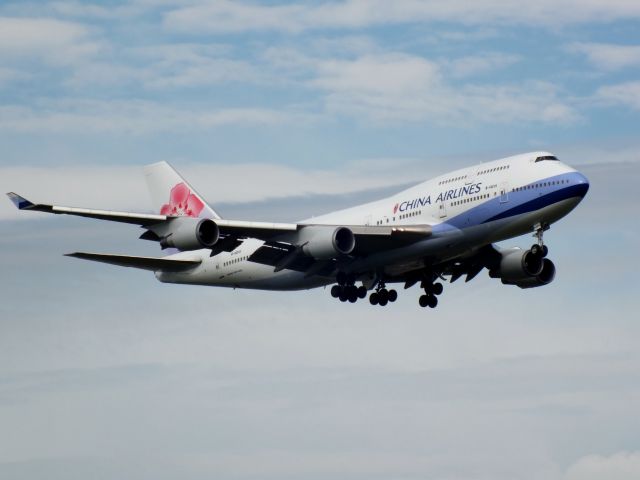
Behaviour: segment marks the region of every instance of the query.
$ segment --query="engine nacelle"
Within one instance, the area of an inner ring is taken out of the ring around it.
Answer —
[[[541,271],[538,275],[526,278],[513,283],[515,285],[523,289],[528,288],[532,288],[546,285],[550,283],[554,280],[555,276],[556,270],[554,263],[550,260],[545,258],[543,261],[543,266]]]
[[[165,231],[161,237],[160,244],[163,249],[168,248],[176,248],[182,251],[196,250],[204,248],[212,248],[217,242],[219,238],[219,227],[213,220],[188,217],[181,217],[170,220]]]
[[[301,233],[304,243],[302,249],[304,253],[318,260],[324,260],[329,259],[341,254],[347,255],[353,251],[356,243],[354,234],[348,227],[337,227],[337,228],[318,226],[311,226],[304,229]]]
[[[521,288],[531,288],[546,285],[552,282],[555,277],[556,268],[552,261],[543,257],[541,249],[538,254],[529,250],[523,251],[520,247],[501,251],[502,257],[498,267],[492,269],[489,273],[492,278],[500,278],[503,284],[515,285]]]
[[[515,284],[520,281],[531,277],[535,277],[541,273],[543,269],[543,258],[541,254],[535,254],[530,250],[523,251],[520,247],[502,251],[502,257],[498,269],[490,272],[492,277],[501,279],[503,283],[510,284]]]

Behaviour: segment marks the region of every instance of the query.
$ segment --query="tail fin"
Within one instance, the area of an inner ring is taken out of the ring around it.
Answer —
[[[150,192],[154,209],[161,214],[176,216],[187,216],[217,219],[221,218],[204,200],[178,173],[173,167],[166,162],[162,161],[157,163],[145,166],[144,170],[148,188]]]

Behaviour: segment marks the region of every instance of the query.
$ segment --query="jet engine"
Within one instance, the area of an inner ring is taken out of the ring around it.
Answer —
[[[489,274],[493,278],[500,278],[503,284],[515,285],[521,288],[531,288],[546,285],[552,282],[555,276],[555,266],[552,261],[544,257],[541,249],[537,251],[528,250],[523,251],[520,247],[501,251],[502,257],[498,267],[490,270]]]
[[[213,220],[188,217],[179,217],[171,220],[165,225],[163,225],[162,232],[156,231],[160,238],[160,244],[163,249],[168,248],[176,248],[182,251],[196,250],[206,248],[211,248],[215,245],[219,238],[219,227]]]
[[[354,250],[356,242],[353,232],[348,227],[336,227],[311,226],[305,227],[301,233],[301,238],[305,243],[302,244],[302,251],[307,255],[319,260],[326,260],[342,254],[346,255],[351,253]]]

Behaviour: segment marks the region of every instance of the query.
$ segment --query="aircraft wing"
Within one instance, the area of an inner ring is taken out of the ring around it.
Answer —
[[[177,217],[160,214],[135,213],[61,206],[45,204],[36,204],[13,192],[6,194],[19,210],[36,211],[57,214],[64,214],[137,225],[144,227],[156,225]],[[298,224],[243,221],[218,219],[213,219],[220,229],[220,234],[243,238],[256,238],[265,240],[284,233],[295,232],[298,228]]]
[[[371,251],[396,247],[408,244],[431,235],[431,227],[427,225],[385,226],[337,225],[324,225],[289,223],[279,223],[230,220],[217,218],[213,220],[218,226],[222,236],[242,239],[247,238],[254,238],[266,241],[275,239],[288,243],[295,244],[298,232],[304,229],[317,228],[334,228],[343,226],[349,228],[353,233],[356,239],[357,253],[365,254]],[[17,208],[22,210],[71,215],[137,225],[153,230],[158,226],[177,217],[160,214],[135,213],[61,206],[45,204],[36,204],[13,192],[6,194]],[[142,238],[156,239],[151,236],[147,237]]]

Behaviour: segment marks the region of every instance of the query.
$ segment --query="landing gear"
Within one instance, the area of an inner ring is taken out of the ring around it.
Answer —
[[[369,300],[372,305],[376,305],[385,306],[389,303],[392,303],[396,301],[398,297],[397,291],[393,289],[387,290],[385,286],[384,282],[380,281],[376,290],[370,295]]]
[[[337,298],[342,302],[347,302],[354,303],[359,299],[364,299],[367,294],[367,288],[364,286],[356,286],[355,283],[356,279],[354,275],[343,272],[338,272],[336,279],[338,284],[331,287],[330,293],[333,298]]]
[[[424,308],[427,307],[434,308],[438,305],[438,300],[436,296],[432,294],[424,294],[419,297],[419,305]]]
[[[544,243],[543,238],[544,232],[550,229],[549,224],[545,223],[539,223],[534,226],[534,236],[537,240],[536,244],[532,245],[531,252],[535,255],[541,255],[544,259],[548,254],[548,247]]]
[[[431,308],[435,308],[438,304],[438,300],[437,296],[442,294],[444,289],[443,284],[439,282],[434,283],[428,282],[424,280],[421,285],[425,292],[425,294],[419,297],[419,305],[424,308],[427,307]]]

